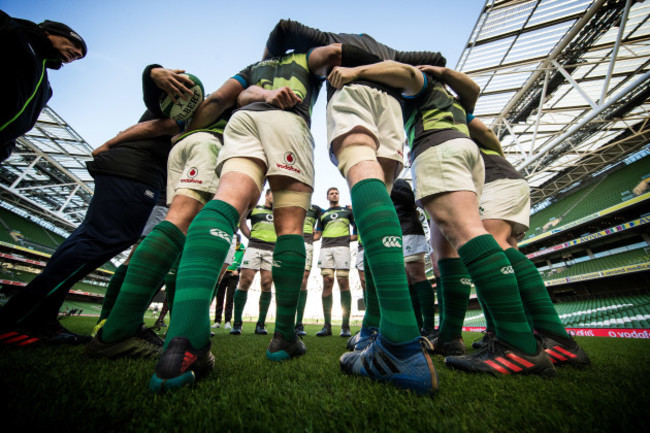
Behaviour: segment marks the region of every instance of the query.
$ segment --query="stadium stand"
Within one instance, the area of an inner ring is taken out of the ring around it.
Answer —
[[[650,177],[650,146],[646,145],[640,152],[579,186],[557,197],[555,202],[532,215],[529,235],[518,246],[538,267],[563,322],[567,327],[590,328],[650,328],[650,212],[650,194],[648,190],[636,196],[632,191],[641,181]]]
[[[0,207],[0,294],[0,305],[7,301],[10,296],[33,279],[45,265],[51,254],[65,238],[52,232],[32,221],[5,209]],[[110,277],[116,268],[112,263],[108,262],[95,272],[73,286],[69,299],[74,299],[76,303],[86,299],[88,305],[84,309],[89,313],[94,312],[98,313]],[[98,307],[93,309],[91,305]]]
[[[621,203],[635,199],[632,190],[641,180],[650,177],[650,157],[647,156],[628,165],[622,164],[609,171],[598,176],[592,184],[586,185],[579,190],[568,194],[551,205],[531,216],[530,229],[525,239],[529,239],[556,227],[561,227]]]
[[[632,190],[642,181],[650,178],[650,145],[646,145],[644,149],[619,164],[560,195],[548,206],[538,210],[531,217],[531,228],[518,246],[538,267],[564,326],[571,328],[650,328],[650,191],[635,195]],[[485,327],[485,321],[473,289],[464,323],[465,327]]]

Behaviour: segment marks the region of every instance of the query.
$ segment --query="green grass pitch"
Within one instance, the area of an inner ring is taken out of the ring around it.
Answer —
[[[439,375],[440,391],[432,398],[422,397],[362,378],[352,378],[341,373],[337,360],[345,350],[346,339],[337,336],[339,329],[334,327],[335,336],[325,338],[314,337],[320,326],[307,325],[307,355],[284,363],[272,363],[264,357],[270,336],[253,335],[254,323],[245,323],[243,335],[231,337],[225,329],[216,329],[211,348],[216,358],[216,371],[194,387],[163,395],[152,395],[147,388],[156,360],[125,359],[115,360],[94,359],[84,356],[83,347],[37,347],[26,349],[0,348],[0,387],[3,401],[0,407],[0,424],[6,433],[35,427],[49,431],[116,432],[132,431],[139,432],[374,432],[571,432],[648,431],[650,392],[650,340],[640,340],[585,337],[577,339],[591,357],[592,366],[587,369],[559,368],[557,378],[523,377],[496,377],[467,374],[446,369],[441,356],[433,357]],[[89,334],[96,318],[66,318],[62,323],[71,330]],[[463,338],[468,346],[482,334],[466,333]]]

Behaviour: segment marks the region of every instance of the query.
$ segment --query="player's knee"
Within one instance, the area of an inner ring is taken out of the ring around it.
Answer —
[[[339,171],[347,178],[348,173],[352,167],[359,163],[367,161],[372,161],[377,162],[377,158],[376,151],[373,147],[364,145],[353,145],[344,147],[337,155]]]

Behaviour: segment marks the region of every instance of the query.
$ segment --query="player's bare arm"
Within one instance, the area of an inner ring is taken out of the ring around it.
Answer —
[[[458,100],[467,112],[473,111],[480,93],[480,88],[477,83],[472,80],[469,76],[461,72],[444,67],[425,65],[417,66],[421,71],[426,72],[448,85],[458,96]]]
[[[332,86],[338,89],[353,81],[362,79],[376,82],[400,89],[404,95],[409,96],[415,95],[421,91],[424,85],[424,78],[421,72],[413,66],[393,61],[383,61],[383,62],[349,68],[341,67],[337,67],[328,75],[328,80]]]
[[[228,109],[236,105],[238,97],[243,89],[241,83],[234,78],[230,78],[217,90],[208,96],[199,106],[195,112],[192,120],[188,128],[188,131],[206,128],[213,123]]]
[[[115,145],[130,141],[140,140],[153,138],[165,135],[173,135],[179,132],[179,126],[174,119],[154,119],[136,124],[119,133],[113,138],[109,140],[94,150],[91,155],[95,156],[108,150]]]
[[[240,94],[238,98],[238,106],[244,106],[254,102],[265,102],[283,109],[288,109],[302,102],[302,99],[298,96],[288,87],[284,87],[272,90],[266,89],[265,89],[256,85],[249,87]]]

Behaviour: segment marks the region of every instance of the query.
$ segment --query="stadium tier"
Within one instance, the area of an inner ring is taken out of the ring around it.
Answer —
[[[605,270],[609,270],[637,264],[644,263],[650,263],[650,254],[643,248],[624,252],[582,262],[571,265],[567,264],[566,266],[555,268],[550,271],[544,272],[543,279],[550,280],[558,278],[586,274]]]
[[[6,292],[14,292],[31,281],[46,264],[51,254],[65,238],[48,230],[4,208],[0,208],[0,284],[7,286],[2,289]],[[71,293],[76,296],[103,297],[109,279],[115,269],[112,263],[108,262],[95,272],[73,286]]]
[[[64,239],[64,238],[41,227],[33,222],[26,219],[3,208],[0,208],[0,240],[5,242],[23,246],[47,253],[52,253],[56,248]]]
[[[632,191],[642,180],[650,177],[650,155],[623,167],[600,175],[599,179],[575,192],[570,193],[563,198],[530,216],[530,228],[525,239],[529,239],[549,231],[566,225],[608,208],[635,198]]]

